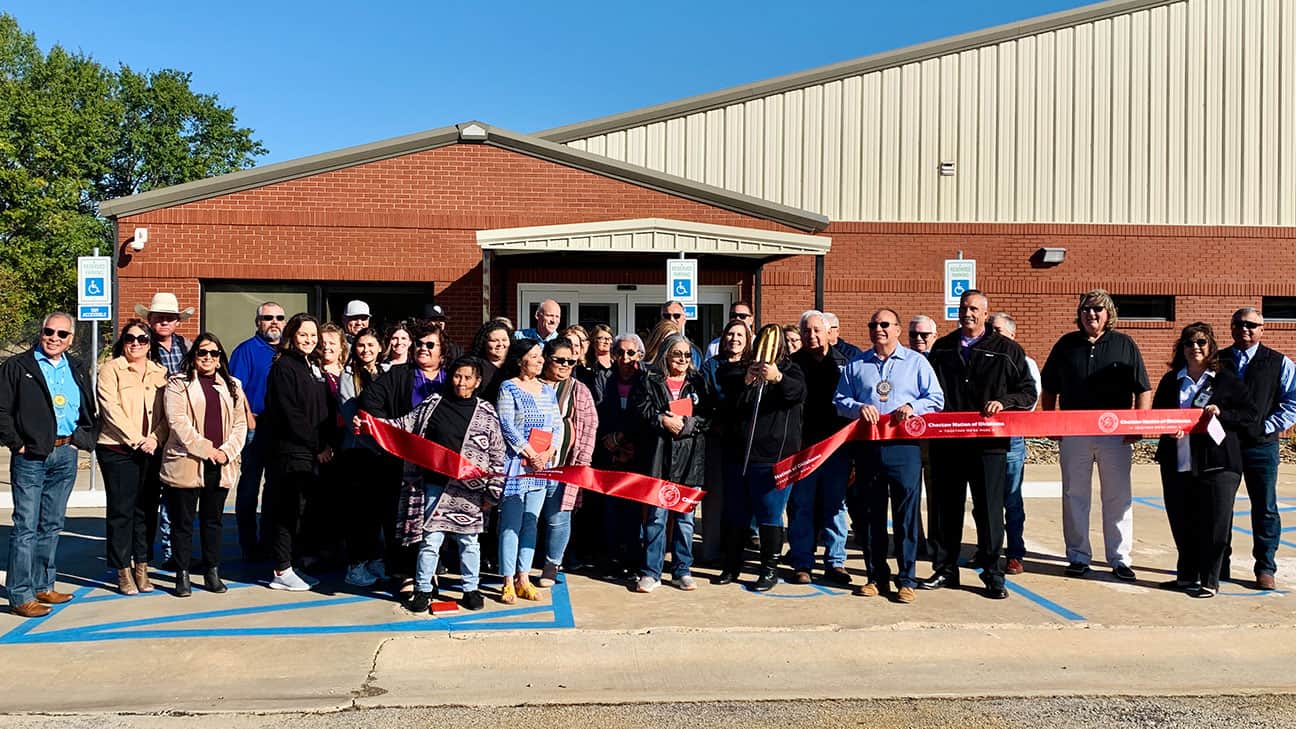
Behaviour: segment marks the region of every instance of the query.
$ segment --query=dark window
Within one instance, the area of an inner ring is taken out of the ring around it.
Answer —
[[[1120,319],[1125,320],[1160,321],[1173,321],[1175,317],[1173,296],[1123,295],[1113,295],[1113,299],[1117,307]]]
[[[1265,296],[1262,300],[1261,314],[1267,320],[1296,321],[1296,297]]]

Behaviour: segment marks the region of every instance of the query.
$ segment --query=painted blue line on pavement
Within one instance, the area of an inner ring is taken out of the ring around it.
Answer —
[[[1074,621],[1085,621],[1085,617],[1068,609],[1049,599],[1010,580],[1005,580],[1007,589],[1052,612],[1067,620]]]
[[[1164,499],[1149,497],[1133,497],[1134,502],[1160,510],[1165,512],[1165,507],[1163,503],[1157,503]],[[1234,524],[1233,531],[1249,536],[1254,535],[1252,531],[1244,527]],[[1279,539],[1279,544],[1296,549],[1296,542]]]
[[[42,618],[29,618],[0,637],[0,644],[8,642],[20,642],[21,638],[45,622],[54,617],[66,607],[76,601],[76,598],[82,597],[95,588],[91,586],[86,586],[75,590],[72,594],[74,599],[66,603],[52,606],[51,612]]]

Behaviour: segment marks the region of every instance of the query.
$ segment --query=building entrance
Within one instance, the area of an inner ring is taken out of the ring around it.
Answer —
[[[660,317],[660,305],[668,300],[664,285],[534,284],[518,284],[518,309],[516,322],[519,327],[533,326],[535,312],[540,302],[550,298],[557,301],[561,309],[563,327],[577,322],[587,329],[597,323],[606,323],[618,333],[633,332],[646,339]],[[699,286],[698,319],[686,323],[686,333],[694,343],[704,346],[718,335],[726,322],[729,308],[737,296],[737,288],[726,286]]]

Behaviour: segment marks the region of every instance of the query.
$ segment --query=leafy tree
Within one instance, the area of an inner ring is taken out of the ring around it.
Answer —
[[[238,127],[233,108],[221,106],[216,96],[192,91],[189,74],[171,69],[141,73],[122,65],[115,71],[82,54],[73,54],[56,45],[44,54],[32,34],[24,33],[11,15],[0,15],[0,316],[31,319],[52,308],[68,309],[75,301],[75,258],[99,246],[112,249],[111,226],[97,214],[100,201],[246,168],[267,151],[248,128]],[[6,340],[4,326],[0,324],[0,341]]]

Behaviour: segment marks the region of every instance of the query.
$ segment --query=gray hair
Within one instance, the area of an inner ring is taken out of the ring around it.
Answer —
[[[692,355],[693,347],[690,341],[682,334],[676,333],[665,337],[658,347],[655,359],[651,364],[652,368],[663,374],[668,373],[669,357],[670,351],[678,344],[683,343],[689,351],[688,369],[692,370]]]
[[[48,327],[50,321],[56,318],[65,318],[74,330],[76,321],[69,313],[62,311],[54,311],[45,316],[42,322],[42,328]]]
[[[990,316],[990,321],[992,325],[996,322],[1001,322],[1003,326],[1015,334],[1017,328],[1015,320],[1011,315],[1006,312],[996,312]]]
[[[913,331],[915,325],[923,323],[931,323],[934,330],[938,328],[934,319],[926,315],[919,314],[912,317],[909,321],[909,329]]]
[[[629,341],[633,343],[640,356],[643,356],[645,352],[645,346],[640,336],[634,333],[621,333],[616,336],[612,343],[612,347],[616,348],[619,343],[623,341]]]
[[[838,318],[834,313],[828,312],[822,312],[822,315],[829,328],[841,326]]]
[[[826,326],[828,324],[827,317],[824,313],[818,310],[812,309],[806,311],[800,316],[799,323],[799,327],[805,327],[809,319],[813,317],[818,317],[824,320]]]
[[[1261,312],[1253,306],[1246,306],[1241,308],[1240,308],[1232,314],[1231,321],[1237,321],[1247,314],[1255,314],[1263,325],[1264,318]]]

